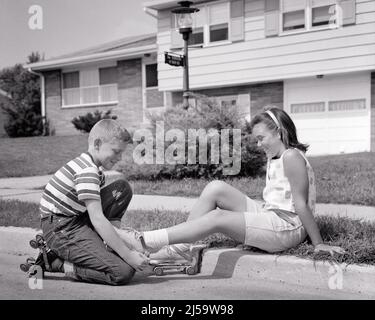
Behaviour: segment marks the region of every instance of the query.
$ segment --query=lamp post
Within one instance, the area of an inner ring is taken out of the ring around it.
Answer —
[[[192,32],[193,21],[192,14],[199,11],[199,9],[191,7],[192,1],[181,1],[177,3],[181,6],[180,7],[172,10],[172,13],[175,14],[175,21],[177,21],[179,32],[182,36],[184,41],[184,60],[183,83],[183,106],[186,110],[189,106],[189,75],[188,52],[188,43],[189,37]]]

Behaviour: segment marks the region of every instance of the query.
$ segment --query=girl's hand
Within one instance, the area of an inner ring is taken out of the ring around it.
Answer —
[[[315,253],[320,252],[328,252],[333,256],[335,252],[340,254],[344,254],[346,253],[344,249],[338,246],[332,246],[325,244],[321,243],[321,244],[316,245],[314,251]]]

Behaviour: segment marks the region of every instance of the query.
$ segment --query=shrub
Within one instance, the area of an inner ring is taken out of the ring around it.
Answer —
[[[46,134],[48,128],[43,129],[43,119],[41,115],[40,84],[39,76],[28,72],[21,64],[17,64],[11,67],[0,70],[0,88],[8,94],[8,97],[3,99],[0,103],[0,107],[6,115],[7,122],[5,123],[4,128],[9,137],[26,137]],[[36,62],[42,59],[38,53],[32,53],[28,58],[28,63]]]
[[[197,102],[196,106],[190,106],[186,110],[180,105],[168,109],[162,114],[151,115],[150,118],[152,127],[155,134],[158,122],[163,122],[165,132],[171,129],[178,129],[184,131],[185,145],[180,147],[185,150],[185,157],[182,164],[146,165],[142,164],[143,170],[136,170],[134,165],[127,163],[120,169],[128,174],[135,169],[137,173],[133,178],[160,179],[206,178],[221,178],[230,177],[227,171],[232,164],[226,165],[220,160],[219,164],[211,158],[211,148],[213,148],[213,140],[209,133],[209,129],[216,129],[219,134],[221,129],[229,129],[229,143],[225,141],[228,145],[229,149],[229,156],[232,157],[234,151],[240,151],[236,149],[233,151],[233,129],[241,129],[241,169],[237,176],[255,176],[262,173],[262,169],[265,162],[264,154],[260,152],[250,135],[248,126],[241,119],[236,106],[227,106],[223,107],[217,103],[214,99],[199,95],[195,95]],[[196,139],[196,164],[188,164],[189,155],[188,152],[188,129],[204,129],[207,134],[207,164],[199,163],[199,138]],[[172,145],[174,141],[163,141],[165,150]],[[154,139],[154,146],[157,144]]]
[[[7,115],[7,121],[4,125],[4,129],[9,137],[23,137],[38,136],[43,134],[43,117],[32,109],[24,106],[16,106],[9,104],[7,105],[2,105],[1,107]]]
[[[111,115],[111,110],[109,110],[103,114],[104,113],[98,110],[97,110],[93,112],[95,113],[90,113],[90,112],[85,115],[76,117],[71,121],[77,130],[87,133],[91,131],[92,127],[99,121],[103,119],[117,119],[117,116],[113,115]]]

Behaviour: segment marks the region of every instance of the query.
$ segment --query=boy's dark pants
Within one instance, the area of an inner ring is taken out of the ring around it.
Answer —
[[[50,216],[43,218],[41,223],[44,236],[48,245],[61,259],[74,264],[74,278],[81,281],[114,285],[127,284],[133,276],[136,271],[123,260],[118,255],[112,251],[108,250],[102,239],[93,228],[87,212],[77,217],[72,217]],[[102,205],[104,214],[109,221],[120,221],[126,210],[132,197],[132,191],[128,182],[124,180],[117,180],[101,190]]]

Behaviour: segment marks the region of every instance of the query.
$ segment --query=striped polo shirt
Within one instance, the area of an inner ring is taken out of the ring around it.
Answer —
[[[68,216],[77,216],[87,211],[84,200],[95,199],[100,200],[100,190],[104,183],[104,175],[94,163],[89,153],[82,153],[80,156],[70,161],[56,172],[46,186],[40,202],[40,206],[41,216],[45,215],[54,214]]]

